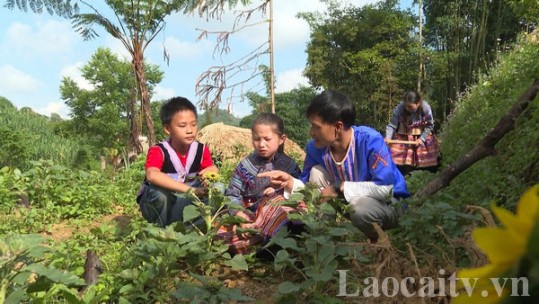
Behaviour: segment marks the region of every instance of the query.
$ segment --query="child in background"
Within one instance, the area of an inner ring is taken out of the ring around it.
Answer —
[[[288,213],[296,211],[294,208],[277,205],[279,201],[285,200],[283,189],[275,189],[269,185],[269,177],[257,177],[258,173],[276,170],[280,170],[286,172],[295,177],[299,177],[301,172],[297,163],[283,152],[286,138],[284,131],[284,123],[280,117],[271,113],[262,113],[257,116],[252,125],[252,141],[254,152],[242,159],[234,171],[225,194],[234,204],[243,204],[247,211],[238,211],[236,215],[245,219],[249,222],[240,226],[244,228],[249,228],[257,230],[259,234],[241,235],[236,233],[237,226],[221,227],[218,236],[226,241],[230,246],[230,251],[234,253],[244,253],[252,249],[253,245],[265,242],[281,228],[289,225]],[[301,203],[297,210],[305,210],[305,206]]]
[[[183,221],[183,211],[186,206],[192,203],[189,199],[176,196],[175,192],[185,193],[192,189],[197,197],[202,198],[207,196],[208,189],[202,185],[201,179],[204,172],[218,172],[212,161],[211,154],[207,146],[195,141],[198,129],[196,108],[188,99],[181,97],[175,97],[163,104],[160,111],[160,116],[164,131],[170,138],[151,147],[148,152],[145,165],[146,177],[137,199],[142,214],[145,219],[162,227],[178,221]]]
[[[427,102],[423,100],[418,92],[414,91],[407,91],[403,100],[394,110],[392,118],[386,128],[385,141],[389,146],[393,160],[404,176],[412,170],[417,168],[432,169],[436,169],[438,164],[439,145],[437,139],[434,135],[433,131],[434,127],[434,120],[431,108]],[[414,144],[392,143],[392,140],[396,140],[413,142]]]

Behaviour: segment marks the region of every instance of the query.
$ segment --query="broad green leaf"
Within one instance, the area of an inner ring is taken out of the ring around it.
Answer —
[[[310,269],[305,272],[309,277],[316,281],[321,282],[326,282],[332,279],[334,274],[335,268],[328,265],[328,266],[324,267],[323,269],[319,270]]]
[[[230,302],[230,300],[243,302],[241,301],[254,301],[254,299],[243,295],[239,289],[233,288],[235,289],[223,287],[219,290],[219,295],[218,295],[221,300],[225,302]]]
[[[52,268],[48,268],[41,264],[32,264],[22,268],[21,271],[27,271],[35,273],[39,276],[46,277],[52,281],[57,283],[61,283],[67,285],[77,285],[81,286],[85,284],[85,281],[69,272],[61,271]]]
[[[292,194],[291,194],[288,200],[291,201],[298,202],[303,200],[304,199],[304,195],[300,193],[294,193]]]
[[[246,261],[244,256],[240,254],[236,254],[233,258],[224,262],[224,264],[231,267],[236,270],[242,270],[247,271],[248,269],[248,265]]]
[[[140,273],[140,271],[136,269],[126,269],[122,271],[119,274],[120,277],[129,280],[134,280],[138,278]]]
[[[18,289],[10,293],[6,298],[4,303],[7,304],[17,304],[22,303],[28,300],[28,296],[25,289],[24,288],[22,289]]]
[[[287,281],[282,283],[278,286],[278,291],[283,294],[289,294],[294,292],[298,292],[300,290],[300,286],[291,282]]]
[[[327,263],[332,260],[335,256],[335,246],[332,244],[325,244],[327,245],[322,245],[318,250],[318,261],[321,263]]]
[[[319,209],[322,214],[331,215],[337,214],[336,213],[336,212],[332,205],[328,203],[324,203],[320,205]]]
[[[73,288],[69,288],[65,285],[57,284],[59,293],[61,293],[68,303],[73,304],[83,303],[79,298],[77,290]]]
[[[192,205],[189,205],[185,207],[183,211],[183,223],[188,222],[193,220],[200,216],[201,214],[199,210],[196,206]]]
[[[136,287],[132,284],[126,284],[128,285],[124,285],[119,291],[119,294],[129,294],[133,292],[134,291],[136,291]]]
[[[333,236],[343,236],[351,232],[349,229],[338,227],[334,228],[332,228],[329,230],[329,234]]]
[[[275,240],[275,244],[279,245],[280,246],[284,249],[286,249],[288,248],[298,251],[301,249],[297,246],[297,243],[295,239],[291,238],[280,238]]]

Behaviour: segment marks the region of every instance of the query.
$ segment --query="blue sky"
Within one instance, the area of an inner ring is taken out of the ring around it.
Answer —
[[[91,57],[99,47],[108,47],[115,53],[130,60],[119,42],[100,29],[96,28],[100,36],[90,41],[85,41],[73,30],[69,21],[46,13],[41,14],[25,13],[18,10],[9,10],[2,5],[6,2],[0,0],[0,92],[0,96],[6,97],[18,108],[29,107],[42,114],[58,113],[64,117],[69,117],[69,110],[60,98],[59,87],[62,77],[68,76],[78,82],[81,87],[89,87],[81,76],[79,70]],[[200,99],[195,93],[195,83],[199,76],[211,66],[227,64],[251,51],[267,40],[268,24],[264,23],[239,32],[231,36],[229,56],[212,58],[215,42],[215,36],[196,41],[200,33],[197,29],[222,30],[231,29],[233,14],[223,16],[222,22],[210,21],[191,15],[176,14],[168,17],[166,29],[152,43],[145,53],[146,60],[159,66],[164,73],[164,79],[157,87],[154,99],[164,99],[176,96],[184,96],[196,103]],[[305,47],[309,39],[310,29],[306,22],[295,17],[297,12],[308,11],[325,11],[325,5],[319,0],[274,0],[274,60],[276,80],[276,92],[286,92],[300,85],[308,85],[308,80],[302,74],[306,61]],[[231,104],[234,115],[241,117],[250,113],[251,110],[246,102],[233,97]],[[345,2],[354,5],[362,5],[377,2],[373,0],[351,0]],[[163,45],[170,54],[169,65],[163,60]],[[269,65],[269,56],[260,57],[259,63]],[[254,90],[261,90],[261,86],[255,87],[259,80],[244,89],[255,86]],[[252,20],[256,22],[262,20],[257,14]],[[81,11],[88,10],[83,4]],[[226,100],[221,107],[226,107]]]

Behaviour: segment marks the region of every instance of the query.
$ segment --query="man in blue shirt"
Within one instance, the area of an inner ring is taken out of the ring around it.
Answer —
[[[269,177],[274,185],[284,187],[289,193],[303,186],[305,182],[312,182],[320,186],[322,196],[329,197],[342,197],[350,206],[350,221],[363,232],[373,243],[377,241],[378,236],[372,224],[376,223],[384,229],[397,227],[399,214],[392,204],[402,198],[409,197],[404,178],[395,165],[382,135],[374,129],[364,126],[354,126],[356,111],[352,102],[344,95],[335,91],[325,91],[313,98],[308,108],[306,115],[311,125],[309,133],[312,139],[307,145],[304,166],[300,179],[295,179],[283,172],[269,172],[264,174]]]

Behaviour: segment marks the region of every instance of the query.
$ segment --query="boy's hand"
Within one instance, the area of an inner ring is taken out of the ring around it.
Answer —
[[[213,172],[218,173],[219,171],[217,167],[213,165],[211,166],[201,170],[197,173],[199,176],[203,176],[205,173],[209,172]]]
[[[208,194],[208,188],[206,187],[200,187],[198,188],[194,188],[194,193],[197,197],[202,198],[206,197]]]
[[[198,172],[197,174],[200,178],[204,186],[208,186],[210,181],[211,182],[215,182],[219,180],[218,168],[214,166],[210,166]]]

